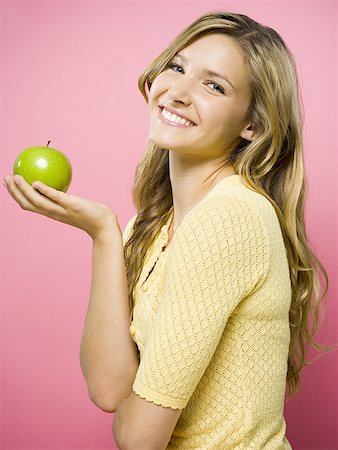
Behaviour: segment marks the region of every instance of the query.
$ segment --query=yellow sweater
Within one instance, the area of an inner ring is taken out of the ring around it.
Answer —
[[[205,197],[186,214],[176,231],[166,251],[161,251],[168,241],[168,231],[173,215],[173,207],[169,219],[159,232],[147,254],[141,275],[135,290],[135,305],[130,332],[140,352],[140,363],[133,385],[134,392],[144,399],[166,407],[184,408],[175,428],[167,449],[223,449],[263,450],[292,449],[285,435],[286,423],[283,414],[290,333],[288,316],[291,298],[291,287],[286,252],[278,218],[272,205],[265,197],[249,189],[239,175],[231,175],[219,181]],[[129,221],[123,234],[124,243],[129,239],[136,213]]]

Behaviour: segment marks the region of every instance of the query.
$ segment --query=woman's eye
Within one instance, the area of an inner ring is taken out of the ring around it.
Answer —
[[[223,87],[213,82],[209,82],[207,83],[208,85],[210,84],[214,85],[216,89],[212,89],[223,94],[225,93]],[[174,63],[170,63],[168,67],[173,70],[177,72],[176,68],[181,69],[183,70],[182,66],[180,66]],[[182,73],[181,71],[180,73]]]
[[[174,67],[178,67],[178,68],[182,69],[182,67],[176,64],[172,63],[173,64],[169,64],[169,68],[170,68],[174,70]]]
[[[225,91],[224,91],[223,87],[213,82],[209,82],[208,84],[211,84],[215,86],[218,90],[220,92],[224,94]]]

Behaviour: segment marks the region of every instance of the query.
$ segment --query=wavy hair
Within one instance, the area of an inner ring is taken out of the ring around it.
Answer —
[[[201,16],[180,33],[154,61],[148,65],[138,79],[138,88],[148,103],[146,88],[150,89],[155,78],[167,68],[175,54],[199,38],[209,33],[221,33],[234,38],[243,50],[245,62],[248,68],[251,93],[251,103],[248,110],[248,118],[257,130],[257,136],[253,142],[242,138],[236,147],[230,152],[228,161],[249,188],[263,195],[271,202],[278,216],[287,252],[292,291],[289,319],[291,335],[288,358],[287,383],[289,400],[300,388],[300,373],[303,367],[310,364],[306,359],[309,344],[323,352],[332,351],[333,347],[323,345],[314,341],[313,337],[324,317],[318,314],[324,311],[322,303],[328,291],[328,274],[311,247],[306,233],[304,217],[304,205],[307,193],[307,183],[304,166],[302,133],[303,121],[302,111],[303,107],[299,91],[296,67],[292,54],[279,34],[274,30],[257,22],[245,15],[219,11],[214,11]],[[173,201],[169,172],[169,150],[158,147],[149,139],[144,153],[137,164],[132,192],[133,202],[138,212],[124,250],[128,284],[129,304],[132,318],[134,303],[134,290],[140,275],[147,252],[161,228],[168,220]],[[325,283],[322,287],[321,275]]]

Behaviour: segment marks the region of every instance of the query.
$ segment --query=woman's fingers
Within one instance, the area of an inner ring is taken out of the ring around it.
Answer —
[[[18,175],[13,176],[15,177],[6,177],[5,180],[7,183],[7,188],[10,194],[16,202],[20,205],[22,209],[31,211],[50,216],[51,217],[64,213],[64,208],[50,199],[46,196],[41,194],[34,188],[27,183],[24,178]]]
[[[13,177],[7,177],[3,180],[5,180],[7,187],[9,193],[16,202],[20,205],[22,209],[29,210],[35,209],[34,208],[34,206],[30,201],[21,191],[18,184],[15,181]]]
[[[65,207],[69,206],[69,195],[64,193],[65,192],[60,191],[46,185],[41,182],[37,181],[36,181],[32,183],[33,188],[37,190],[42,194],[50,199],[54,202],[65,208]]]

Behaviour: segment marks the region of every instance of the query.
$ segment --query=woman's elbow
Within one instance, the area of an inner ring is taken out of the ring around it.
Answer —
[[[108,396],[104,395],[98,395],[88,390],[89,398],[93,404],[103,411],[107,413],[115,413],[117,408],[116,407],[114,402],[110,400]]]

